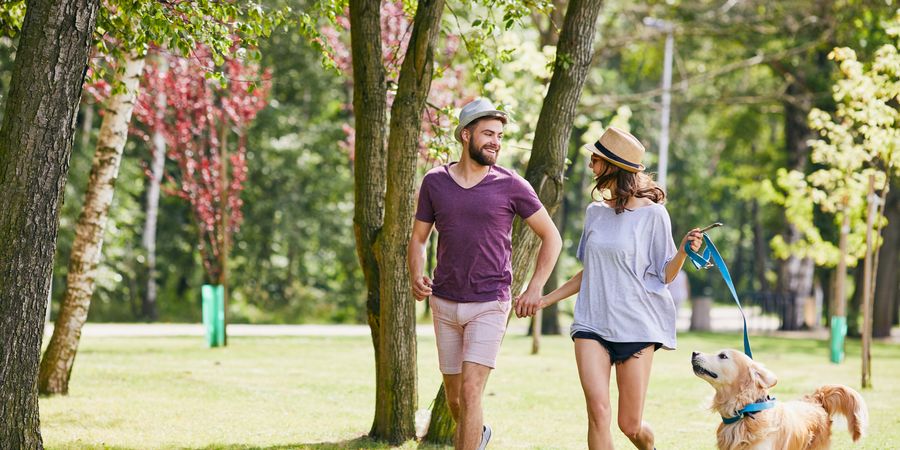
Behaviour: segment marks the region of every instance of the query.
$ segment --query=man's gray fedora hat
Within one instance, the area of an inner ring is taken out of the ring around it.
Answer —
[[[505,124],[508,122],[508,117],[505,112],[497,110],[489,100],[482,98],[478,98],[467,104],[461,110],[459,116],[459,124],[456,128],[454,134],[457,141],[462,142],[461,137],[461,131],[469,124],[478,119],[485,117],[494,117],[500,120]]]

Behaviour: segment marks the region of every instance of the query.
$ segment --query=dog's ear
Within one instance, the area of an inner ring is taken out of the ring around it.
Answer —
[[[761,387],[767,389],[777,385],[777,378],[774,373],[757,363],[753,363],[750,368],[751,376],[754,381]]]

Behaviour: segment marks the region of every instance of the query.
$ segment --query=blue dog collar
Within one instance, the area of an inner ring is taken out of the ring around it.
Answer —
[[[724,424],[731,424],[736,422],[743,418],[747,414],[761,411],[775,407],[775,398],[770,397],[770,398],[764,401],[752,403],[739,410],[736,416],[730,417],[722,417],[722,419]]]

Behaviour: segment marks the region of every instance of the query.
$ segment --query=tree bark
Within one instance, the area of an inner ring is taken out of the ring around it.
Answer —
[[[539,40],[540,48],[547,46],[555,46],[559,39],[559,32],[563,23],[564,17],[563,15],[566,8],[566,0],[552,0],[552,9],[549,14],[543,14],[536,12],[532,12],[532,21],[539,32]]]
[[[555,303],[541,310],[532,319],[528,329],[528,334],[534,336],[534,325],[537,322],[541,323],[539,335],[560,335],[560,326],[558,316],[558,309],[559,303]],[[566,215],[568,208],[564,197],[563,202],[553,215],[553,221],[559,231],[560,235],[564,234]],[[550,292],[556,289],[560,283],[559,264],[554,266],[545,286],[545,292]],[[535,340],[532,350],[532,354],[537,354],[538,340]]]
[[[557,54],[549,89],[544,101],[535,131],[535,138],[525,177],[535,190],[551,217],[560,206],[564,195],[564,179],[565,165],[572,125],[582,90],[591,62],[593,42],[596,34],[596,23],[603,0],[576,0],[569,3],[557,48]],[[532,271],[539,242],[536,236],[524,222],[517,219],[514,224],[512,266],[514,271],[512,291],[516,296],[524,286],[527,274]]]
[[[0,134],[0,275],[0,425],[0,442],[4,448],[27,449],[42,448],[38,402],[37,375],[47,298],[57,237],[59,208],[65,184],[74,137],[75,121],[99,6],[99,0],[62,0],[43,2],[29,2],[20,38]]]
[[[140,79],[144,66],[144,58],[131,56],[123,61],[123,70],[117,74],[117,84],[121,83],[125,90],[114,95],[108,101],[100,131],[82,211],[76,225],[76,233],[68,267],[66,289],[55,324],[53,334],[41,363],[39,375],[39,392],[43,394],[67,394],[70,375],[76,354],[83,325],[86,321],[95,284],[96,269],[101,257],[104,234],[123,152]]]
[[[758,291],[765,292],[769,291],[769,284],[766,275],[766,270],[768,255],[768,246],[760,215],[758,202],[755,200],[751,200],[751,212],[753,231],[753,269],[754,275],[757,281]]]
[[[568,6],[563,27],[557,48],[557,56],[548,92],[544,100],[535,133],[535,141],[525,177],[533,186],[545,207],[552,216],[560,204],[565,192],[563,188],[565,163],[573,120],[591,61],[593,41],[596,35],[596,22],[602,4],[602,0],[573,0]],[[514,276],[511,292],[516,296],[523,288],[526,276],[532,269],[539,240],[522,220],[516,219],[513,229],[513,249],[512,264]],[[452,440],[452,430],[448,426],[430,430],[425,440],[430,443],[444,443]],[[435,399],[432,416],[449,414],[449,408],[444,397],[439,394]]]
[[[788,169],[796,170],[805,173],[808,166],[810,150],[808,141],[816,137],[810,129],[807,121],[809,113],[815,104],[815,89],[825,89],[814,85],[825,78],[820,75],[829,73],[829,67],[823,65],[828,61],[826,56],[833,46],[827,46],[827,49],[818,49],[809,53],[804,60],[794,64],[790,64],[783,61],[772,61],[770,66],[785,77],[788,83],[782,104],[784,117],[785,148],[788,162]],[[815,269],[814,262],[809,258],[790,257],[780,263],[778,287],[781,292],[788,292],[798,300],[812,295],[814,273]],[[782,233],[785,241],[790,245],[801,238],[800,233],[793,224],[785,221],[786,225]],[[821,2],[821,10],[829,15],[833,5],[829,1]],[[818,26],[825,27],[830,19],[826,19]]]
[[[424,440],[430,444],[448,446],[452,446],[456,429],[456,424],[453,418],[447,402],[445,389],[442,383],[436,396],[432,410],[428,430]]]
[[[377,368],[380,360],[380,274],[374,246],[384,222],[384,197],[386,186],[386,158],[385,147],[386,125],[386,88],[383,64],[380,16],[380,0],[350,0],[349,7],[351,30],[351,49],[353,69],[353,104],[355,121],[354,172],[354,229],[358,256],[366,284],[366,308]],[[376,387],[382,384],[380,371],[376,369]],[[374,435],[377,416],[369,433]]]
[[[856,267],[853,270],[854,290],[846,307],[847,329],[847,337],[861,337],[860,316],[862,301],[864,297],[864,290],[863,286],[864,278],[864,269],[862,260],[859,260]]]
[[[900,186],[894,185],[887,196],[884,214],[888,221],[887,225],[883,230],[883,242],[879,251],[873,317],[873,337],[881,338],[890,336],[891,328],[896,318],[895,305],[898,301],[900,289],[900,277],[897,276],[900,272]]]
[[[410,292],[406,259],[406,250],[412,231],[415,191],[415,173],[423,112],[433,77],[434,48],[440,29],[440,20],[444,6],[444,0],[419,0],[409,43],[399,75],[397,94],[392,105],[388,146],[388,167],[384,227],[376,245],[380,274],[380,359],[377,363],[378,381],[376,388],[376,415],[372,434],[375,438],[398,444],[415,437],[414,417],[417,404],[415,304]]]
[[[93,128],[94,114],[94,109],[95,105],[93,100],[83,102],[81,109],[82,120],[81,137],[81,144],[78,150],[81,151],[87,151],[89,145],[91,140],[91,132]]]
[[[152,146],[150,172],[147,188],[145,221],[142,238],[142,244],[146,253],[146,272],[147,282],[141,305],[141,315],[145,321],[155,322],[158,318],[157,298],[158,292],[156,261],[156,241],[161,184],[166,158],[166,142],[161,123],[164,119],[167,100],[165,93],[161,92],[157,98],[157,124],[152,134],[151,142]],[[167,72],[167,59],[162,57],[157,58],[159,71],[161,76]]]
[[[788,157],[789,169],[805,171],[809,154],[808,140],[814,137],[806,122],[808,114],[812,107],[807,94],[802,91],[797,82],[793,82],[788,86],[787,93],[793,100],[786,100],[784,104],[785,126],[785,144]],[[811,295],[814,265],[811,259],[792,256],[782,262],[779,278],[780,291],[792,293],[796,298]],[[788,223],[784,232],[785,240],[789,244],[797,241],[801,237],[799,232],[794,225]]]

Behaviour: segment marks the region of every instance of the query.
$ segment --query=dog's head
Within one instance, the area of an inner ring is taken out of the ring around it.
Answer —
[[[712,354],[693,352],[692,359],[692,364],[695,375],[711,384],[717,392],[712,407],[724,415],[728,415],[735,410],[734,405],[745,405],[767,397],[769,389],[777,384],[777,379],[773,373],[741,352],[727,349]]]

